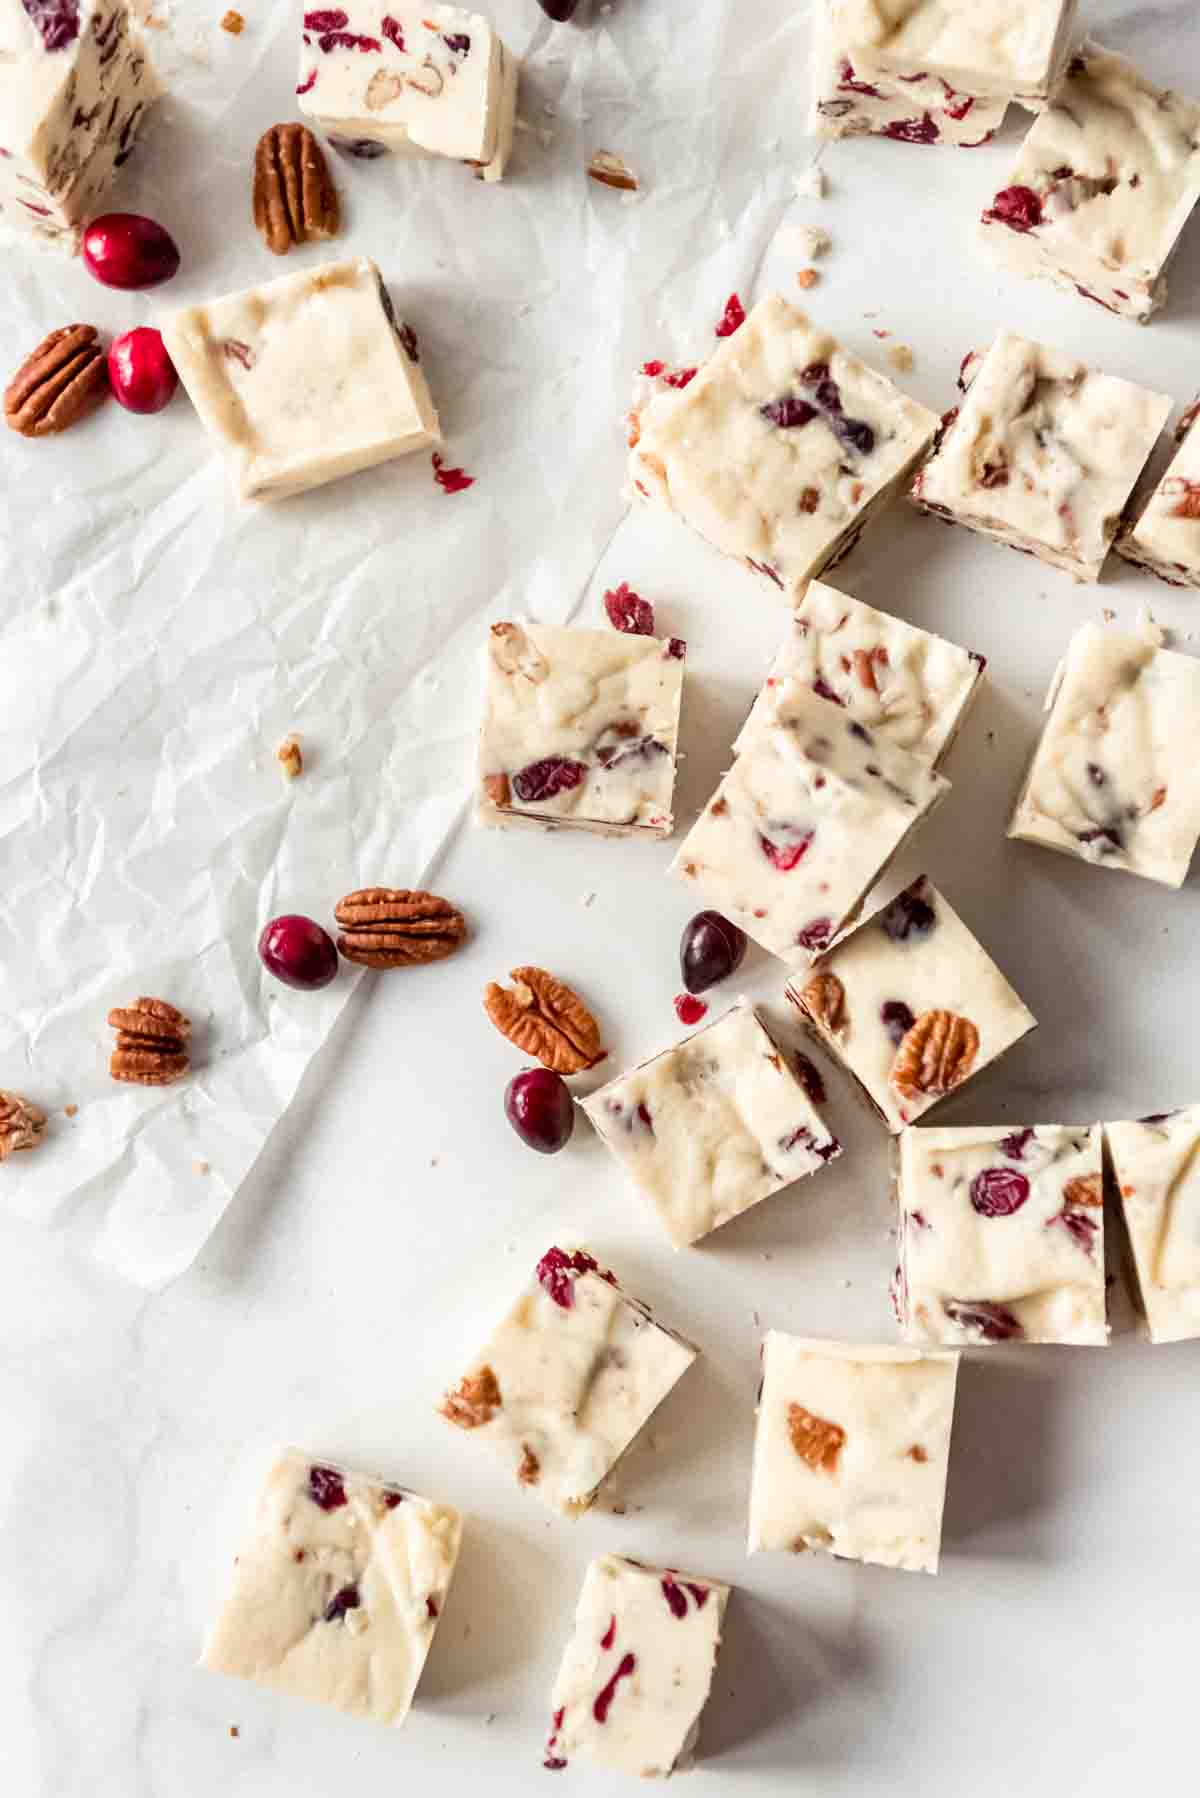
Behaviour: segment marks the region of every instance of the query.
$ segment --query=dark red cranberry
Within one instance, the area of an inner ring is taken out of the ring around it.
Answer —
[[[959,122],[966,117],[975,105],[974,97],[960,94],[942,78],[942,84],[945,94],[944,110],[949,118]]]
[[[735,293],[728,298],[723,316],[715,329],[715,335],[720,338],[731,336],[745,323],[746,314],[739,296]]]
[[[326,32],[318,40],[318,48],[326,55],[337,49],[356,49],[365,53],[378,54],[382,48],[381,40],[359,33],[338,30]]]
[[[813,681],[813,690],[815,694],[828,701],[844,707],[845,702],[823,678],[819,676]]]
[[[1024,1175],[1008,1168],[992,1168],[981,1171],[973,1180],[970,1189],[970,1201],[974,1210],[985,1218],[1000,1218],[1012,1215],[1024,1205],[1030,1196],[1030,1183]]]
[[[315,1465],[310,1468],[308,1484],[309,1497],[324,1511],[331,1512],[348,1503],[342,1477],[335,1469],[320,1465]]]
[[[794,1071],[799,1082],[812,1103],[816,1106],[822,1106],[826,1101],[826,1089],[820,1072],[811,1058],[802,1052],[793,1051]]]
[[[512,1127],[527,1146],[542,1154],[555,1154],[564,1148],[572,1135],[575,1113],[570,1093],[561,1077],[548,1068],[526,1069],[514,1077],[506,1088],[504,1104],[505,1114]]]
[[[686,659],[687,645],[685,641],[676,637],[672,637],[668,639],[665,653],[668,658],[682,660]]]
[[[878,87],[858,80],[852,65],[848,60],[843,59],[838,87],[853,91],[867,97],[880,98]]]
[[[329,142],[341,153],[363,160],[378,159],[386,154],[386,146],[378,141],[369,139],[350,139],[337,135],[330,135]],[[315,70],[311,79],[315,82]]]
[[[710,1594],[710,1589],[693,1582],[684,1581],[686,1588],[695,1601],[697,1609],[702,1609]]]
[[[827,1162],[835,1157],[840,1151],[840,1142],[833,1136],[819,1140],[807,1126],[802,1125],[789,1135],[780,1139],[779,1146],[782,1152],[787,1154],[798,1148],[804,1148],[823,1162]]]
[[[1015,231],[1023,233],[1032,230],[1042,222],[1042,204],[1039,196],[1031,187],[1016,185],[1000,190],[994,197],[991,208],[983,213],[984,221],[1005,224]]]
[[[402,53],[406,53],[406,46],[403,34],[403,28],[397,19],[391,15],[385,15],[382,19],[380,28],[383,37],[390,42]]]
[[[680,944],[680,966],[684,986],[691,995],[703,992],[735,972],[744,958],[747,942],[744,932],[716,911],[701,911],[685,925]]]
[[[427,1595],[426,1604],[427,1615],[430,1620],[436,1620],[439,1616],[439,1605],[437,1599],[432,1595]]]
[[[260,958],[270,973],[286,985],[302,990],[317,990],[326,986],[335,978],[338,970],[338,952],[332,939],[324,929],[311,919],[299,914],[285,914],[270,921],[261,933],[258,945]]]
[[[986,1340],[996,1342],[1023,1336],[1022,1326],[1013,1313],[1005,1307],[988,1301],[964,1301],[944,1299],[943,1308],[949,1318],[962,1327],[975,1332]]]
[[[405,1500],[405,1495],[399,1491],[389,1490],[384,1492],[384,1501],[385,1505],[388,1510],[393,1510],[399,1507]]]
[[[126,409],[139,414],[153,414],[163,409],[170,401],[178,387],[178,376],[159,331],[151,327],[138,327],[115,338],[107,354],[110,382],[115,396]]]
[[[128,213],[108,213],[92,221],[84,232],[82,250],[84,264],[93,277],[106,286],[124,290],[140,290],[161,284],[174,276],[180,265],[180,254],[172,238],[157,222],[143,215]]]
[[[25,11],[41,35],[46,51],[53,52],[66,48],[78,38],[80,29],[78,0],[21,0]]]
[[[443,458],[437,451],[432,454],[432,464],[436,482],[443,491],[449,494],[455,494],[466,490],[474,484],[475,477],[468,475],[464,469],[456,467],[452,468],[445,466]]]
[[[904,1001],[890,1000],[883,1003],[880,1014],[884,1028],[892,1042],[898,1047],[915,1022],[914,1014]]]
[[[631,1653],[625,1653],[611,1678],[596,1697],[593,1704],[593,1714],[596,1721],[602,1725],[607,1722],[610,1707],[620,1680],[631,1676],[636,1669],[636,1657]]]
[[[360,1606],[361,1600],[358,1587],[352,1583],[339,1590],[329,1603],[323,1615],[323,1621],[327,1623],[343,1620],[347,1612]]]
[[[771,424],[781,429],[793,429],[803,427],[817,416],[816,408],[798,396],[787,396],[759,407],[760,414]]]
[[[453,54],[464,59],[470,54],[471,40],[468,35],[459,33],[444,34],[444,41]]]
[[[760,842],[763,852],[775,868],[783,874],[795,869],[804,857],[812,843],[815,833],[814,829],[806,829],[800,835],[798,839],[785,845],[778,845],[765,836],[760,834]]]
[[[1032,1127],[1025,1127],[1002,1139],[999,1144],[1000,1152],[1010,1159],[1017,1160],[1023,1159],[1025,1149],[1034,1138],[1035,1132]]]
[[[579,0],[539,0],[540,5],[549,18],[557,22],[567,22],[571,20],[577,9]]]
[[[799,931],[796,939],[798,946],[814,952],[821,951],[827,947],[834,933],[833,920],[827,916],[812,921]]]
[[[834,432],[841,442],[863,455],[871,454],[875,445],[875,434],[873,428],[864,421],[837,414],[832,417],[831,422]]]
[[[307,11],[303,14],[303,25],[305,30],[318,35],[346,28],[349,23],[349,17],[346,11],[339,9],[315,9]]]
[[[679,1021],[686,1027],[690,1028],[700,1023],[707,1014],[708,1007],[705,1001],[688,994],[681,994],[676,996],[673,1003]]]
[[[606,1652],[611,1650],[615,1642],[617,1622],[616,1615],[612,1614],[608,1627],[600,1640],[600,1648]]]
[[[654,607],[630,588],[627,582],[622,582],[615,588],[604,593],[604,607],[610,623],[619,631],[630,634],[653,636],[655,632]]]
[[[937,127],[929,113],[925,113],[921,119],[895,121],[885,126],[882,134],[898,141],[917,144],[931,145],[939,142],[939,133]]]
[[[565,1715],[565,1708],[559,1708],[553,1713],[552,1730],[546,1745],[546,1758],[543,1764],[547,1770],[564,1770],[568,1764],[566,1760],[554,1754],[558,1737],[562,1729]]]
[[[668,1574],[660,1582],[663,1595],[672,1614],[678,1619],[683,1620],[689,1614],[686,1595],[674,1578]]]
[[[316,84],[318,72],[314,67],[303,82],[297,85],[295,91],[297,95],[304,95],[311,91]],[[337,141],[331,137],[331,143]]]
[[[527,766],[513,775],[511,779],[512,788],[522,803],[529,804],[543,802],[580,785],[587,773],[585,765],[562,757],[548,757]]]
[[[1099,1227],[1097,1220],[1080,1210],[1065,1207],[1064,1210],[1048,1221],[1048,1225],[1058,1223],[1065,1227],[1079,1247],[1086,1253],[1090,1255],[1093,1251],[1096,1233]]]
[[[922,880],[898,895],[880,914],[880,927],[891,941],[901,943],[911,939],[920,940],[928,936],[936,926],[936,914],[932,905],[923,897],[926,883]]]

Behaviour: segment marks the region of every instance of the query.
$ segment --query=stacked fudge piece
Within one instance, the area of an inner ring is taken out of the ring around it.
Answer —
[[[1131,563],[1145,568],[1170,584],[1200,589],[1200,401],[1196,401],[1185,413],[1176,430],[1178,449],[1165,473],[1115,542],[1116,552]]]
[[[1131,1255],[1134,1288],[1151,1343],[1165,1343],[1200,1338],[1200,1105],[1105,1126],[1115,1199],[1126,1227]]]

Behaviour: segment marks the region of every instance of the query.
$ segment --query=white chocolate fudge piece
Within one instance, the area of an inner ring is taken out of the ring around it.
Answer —
[[[786,991],[823,1047],[843,1066],[890,1132],[897,1133],[989,1065],[1037,1025],[1035,1018],[951,907],[928,879],[922,876],[817,961],[808,981],[791,983]]]
[[[949,414],[932,458],[916,477],[911,493],[918,506],[1029,553],[1083,581],[1097,581],[1126,503],[1172,409],[1169,397],[1092,370],[1075,358],[1004,331],[984,355],[967,356],[960,379],[966,395],[959,409]]]
[[[607,834],[669,836],[673,828],[672,804],[685,649],[681,641],[625,633],[503,622],[492,625],[487,646],[484,710],[479,757],[478,816],[491,825],[532,824],[548,828],[567,826]]]
[[[350,1715],[398,1727],[408,1714],[452,1580],[463,1530],[459,1512],[394,1486],[287,1449],[278,1453],[260,1496],[252,1530],[236,1560],[232,1589],[205,1646],[203,1665],[276,1690],[334,1706]]]
[[[475,1432],[507,1461],[517,1481],[564,1514],[579,1515],[593,1503],[597,1489],[699,1353],[689,1341],[656,1323],[647,1307],[623,1294],[613,1277],[585,1251],[555,1248],[544,1255],[530,1284],[457,1386],[445,1399],[441,1414],[463,1430]]]
[[[81,225],[96,213],[117,168],[131,156],[144,114],[160,92],[140,29],[123,0],[0,0],[0,217],[8,225],[74,252],[78,246]]]
[[[1066,81],[1025,140],[1009,180],[981,216],[980,239],[996,264],[1022,275],[1043,277],[1120,315],[1145,323],[1166,298],[1165,270],[1200,195],[1200,104],[1147,82],[1126,60],[1089,43],[1071,62]]]
[[[1151,1342],[1161,1343],[1200,1338],[1200,1105],[1186,1109],[1104,1127],[1114,1178],[1132,1252],[1138,1294]]]
[[[297,92],[301,108],[342,150],[365,157],[390,152],[444,156],[473,164],[486,181],[500,180],[511,151],[515,123],[518,65],[483,16],[451,4],[412,5],[390,0],[346,0],[346,6],[305,10]]]
[[[722,1583],[606,1554],[590,1563],[583,1583],[572,1636],[559,1671],[552,1698],[553,1717],[544,1766],[561,1771],[577,1753],[607,1768],[639,1777],[664,1777],[689,1766],[712,1686],[730,1588]]]
[[[899,1213],[899,1264],[895,1295],[902,1336],[913,1343],[985,1344],[1012,1341],[1096,1344],[1107,1343],[1101,1144],[1099,1125],[1090,1129],[1061,1126],[906,1129],[900,1138],[898,1189]]]
[[[1186,412],[1176,432],[1179,448],[1161,480],[1157,483],[1136,520],[1117,538],[1116,550],[1123,558],[1148,570],[1173,585],[1200,589],[1200,400]]]
[[[817,12],[834,44],[854,60],[856,73],[867,83],[882,75],[913,83],[936,80],[961,93],[1007,104],[1012,99],[1038,111],[1060,81],[1074,33],[1076,0],[818,0]]]
[[[821,697],[836,702],[877,737],[937,766],[946,756],[976,695],[986,663],[984,657],[875,609],[822,582],[813,582],[796,610],[767,679],[733,747],[740,755],[761,723],[770,720],[776,695],[789,679],[808,686]]]
[[[742,1002],[721,1018],[591,1094],[581,1104],[603,1140],[654,1207],[676,1248],[686,1247],[842,1153],[806,1089],[752,1007]]]
[[[914,144],[977,147],[989,141],[1004,118],[1008,99],[988,99],[960,90],[927,68],[913,67],[910,73],[897,74],[879,67],[867,73],[868,56],[845,41],[841,33],[854,26],[838,16],[839,8],[829,0],[818,0],[814,27],[812,132],[825,138],[875,134]]]
[[[749,1552],[825,1550],[843,1558],[930,1573],[937,1572],[959,1356],[952,1352],[925,1354],[892,1346],[865,1346],[799,1338],[771,1330],[763,1344],[750,1506]]]
[[[438,421],[411,328],[398,326],[376,264],[362,257],[291,274],[262,286],[178,311],[160,321],[164,342],[199,416],[225,457],[239,500],[271,500],[287,497],[440,441]]]
[[[1195,751],[1200,737],[1200,661],[1159,648],[1156,629],[1137,636],[1090,623],[1075,634],[1053,680],[1046,702],[1047,719],[1009,826],[1008,835],[1178,888],[1184,882],[1200,830],[1200,768]]]
[[[660,388],[631,418],[631,481],[640,498],[672,509],[716,548],[745,562],[796,599],[810,579],[851,547],[870,515],[896,491],[931,441],[939,421],[880,374],[854,358],[781,297],[771,296],[761,301],[683,389]]]
[[[856,916],[869,891],[912,832],[949,790],[949,784],[927,764],[874,733],[802,682],[787,680],[774,690],[771,716],[751,736],[680,848],[673,870],[697,886],[709,904],[793,968],[806,968]]]

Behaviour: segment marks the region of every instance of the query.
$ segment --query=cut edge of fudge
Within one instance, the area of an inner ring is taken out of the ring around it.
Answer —
[[[1200,1138],[1200,1106],[1190,1106],[1131,1120],[1110,1121],[1103,1125],[1105,1193],[1120,1220],[1117,1233],[1126,1286],[1136,1310],[1140,1332],[1149,1343],[1155,1346],[1200,1339],[1200,1279],[1188,1286],[1153,1288],[1131,1219],[1131,1202],[1137,1198],[1136,1192],[1122,1176],[1129,1172],[1125,1145],[1121,1162],[1113,1141],[1113,1132],[1127,1133],[1133,1129],[1169,1124],[1172,1119],[1185,1114],[1195,1121],[1197,1134]],[[1194,1302],[1189,1308],[1177,1294],[1190,1292]],[[1186,1177],[1181,1169],[1174,1184]],[[1195,1151],[1191,1159],[1195,1166]]]
[[[1114,547],[1116,553],[1133,565],[1140,567],[1176,588],[1200,588],[1200,412],[1200,397],[1186,409],[1174,432],[1174,446],[1164,466],[1148,465],[1126,511]],[[1180,483],[1177,508],[1168,516],[1196,522],[1196,543],[1194,557],[1190,564],[1164,557],[1139,535],[1144,526],[1153,527],[1149,508],[1160,495],[1165,495],[1170,481]],[[1194,449],[1197,480],[1175,471],[1186,459],[1190,466]]]

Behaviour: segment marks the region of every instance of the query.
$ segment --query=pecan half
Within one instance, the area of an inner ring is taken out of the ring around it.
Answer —
[[[178,1080],[189,1068],[188,1040],[191,1033],[190,1020],[174,1006],[158,999],[141,997],[132,1006],[115,1008],[109,1012],[107,1021],[117,1032],[116,1045],[110,1059],[110,1073],[114,1080],[141,1085],[166,1085]]]
[[[19,1151],[38,1147],[47,1126],[47,1115],[39,1107],[17,1094],[0,1090],[0,1163]]]
[[[338,198],[322,148],[308,128],[298,123],[272,125],[261,137],[256,148],[253,178],[253,220],[268,250],[277,255],[284,255],[295,245],[334,236],[339,229],[340,211]]]
[[[801,1005],[814,1021],[832,1033],[840,1028],[845,1018],[845,992],[841,981],[833,973],[823,972],[813,976],[800,994]]]
[[[1103,1205],[1102,1178],[1099,1173],[1086,1176],[1077,1176],[1066,1182],[1063,1191],[1064,1200],[1068,1206],[1081,1208],[1098,1207]]]
[[[440,1409],[441,1414],[460,1428],[472,1430],[486,1425],[503,1404],[499,1384],[493,1369],[485,1364],[477,1373],[465,1376],[455,1391],[447,1395]]]
[[[462,944],[467,930],[463,914],[446,900],[426,892],[374,887],[355,891],[339,901],[334,914],[343,931],[337,939],[339,952],[349,961],[379,970],[404,967],[447,958]]]
[[[922,1097],[940,1096],[950,1091],[966,1079],[972,1071],[979,1046],[978,1030],[970,1020],[944,1010],[932,1010],[920,1015],[901,1040],[890,1075],[890,1083],[900,1098],[910,1103]]]
[[[94,412],[111,393],[105,353],[99,344],[96,326],[75,324],[52,331],[21,365],[6,388],[4,399],[5,420],[11,429],[29,438],[61,433]]]
[[[599,1028],[594,1017],[572,989],[545,970],[527,966],[511,970],[512,989],[491,982],[484,992],[484,1007],[492,1022],[515,1046],[559,1074],[573,1074],[590,1068],[603,1058]]]
[[[638,177],[621,156],[608,151],[601,150],[594,153],[587,164],[587,175],[600,184],[625,191],[637,191],[639,187]]]
[[[840,1425],[815,1415],[797,1403],[789,1403],[788,1408],[788,1431],[794,1452],[813,1470],[833,1474],[837,1472],[840,1454],[846,1440],[846,1432]]]

